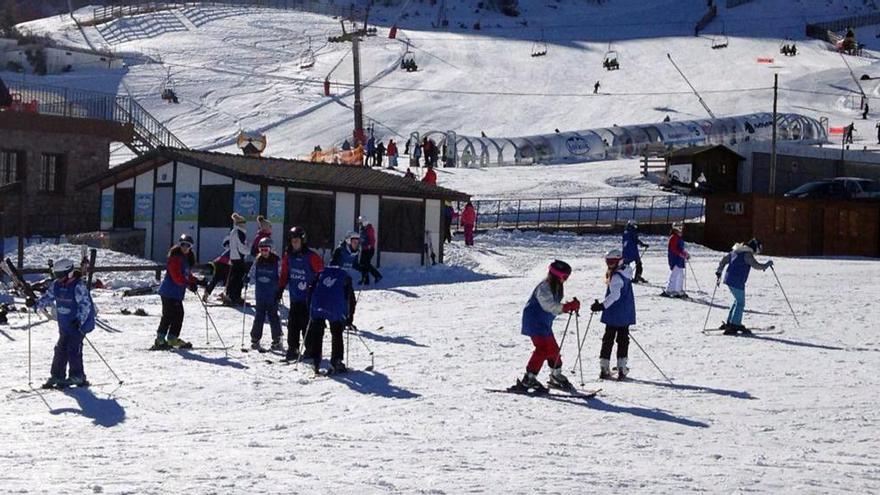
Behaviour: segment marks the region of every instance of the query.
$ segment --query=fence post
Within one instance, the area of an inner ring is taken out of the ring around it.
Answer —
[[[654,200],[656,198],[653,196],[651,196],[651,200],[649,216],[649,222],[647,223],[652,224],[653,222]]]
[[[516,213],[515,226],[516,229],[519,229],[519,220],[521,208],[521,199],[519,199],[517,205],[517,209]]]
[[[666,224],[670,223],[670,213],[672,200],[672,196],[668,196],[667,199],[667,205]]]
[[[537,222],[536,228],[540,228],[541,222],[542,202],[542,199],[539,199],[539,205]]]
[[[615,197],[615,209],[614,220],[612,225],[614,225],[618,224],[619,218],[619,197]]]
[[[686,195],[685,198],[685,205],[684,210],[682,214],[682,223],[686,222],[687,216],[688,203],[689,201],[690,195]]]
[[[560,228],[561,224],[561,215],[562,203],[562,199],[560,198],[558,203],[557,218],[557,229]]]
[[[578,229],[580,227],[582,210],[583,198],[579,198],[579,203],[577,221],[577,225]]]
[[[600,202],[601,198],[596,197],[596,201],[597,199],[596,213],[595,217],[594,226],[598,226],[600,207],[601,205]]]
[[[498,200],[498,205],[496,215],[496,227],[497,229],[500,225],[500,221],[501,205],[502,200]]]

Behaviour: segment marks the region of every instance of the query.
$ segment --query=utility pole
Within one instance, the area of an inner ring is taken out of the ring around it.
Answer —
[[[778,74],[774,74],[773,110],[772,140],[771,151],[770,166],[769,193],[771,196],[775,195],[776,185],[777,161],[777,111],[778,89]]]
[[[359,46],[360,37],[366,33],[366,18],[364,24],[364,29],[358,29],[355,25],[351,32],[346,32],[345,28],[344,21],[340,21],[342,25],[342,35],[328,37],[328,42],[352,42],[352,48],[353,68],[354,76],[354,125],[353,136],[355,144],[364,144],[366,140],[365,135],[363,121],[363,105],[361,97],[362,90],[361,83],[361,72]]]

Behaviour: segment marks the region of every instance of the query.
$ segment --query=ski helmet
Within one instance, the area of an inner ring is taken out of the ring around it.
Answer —
[[[352,231],[346,236],[346,240],[350,241],[355,239],[359,241],[360,239],[360,234],[354,231]]]
[[[563,261],[559,260],[554,260],[549,267],[549,273],[564,282],[570,277],[572,271],[571,266],[567,263]]]
[[[675,223],[673,224],[672,225],[672,230],[681,233],[683,232],[684,227],[683,223]]]
[[[756,239],[757,238],[753,238],[747,242],[746,245],[752,249],[754,253],[759,254],[762,250],[763,246],[760,240]]]
[[[620,263],[623,257],[622,253],[620,249],[611,249],[606,253],[604,257],[607,265],[612,268],[617,267]]]
[[[271,238],[267,237],[265,237],[260,240],[257,247],[261,250],[264,249],[270,249],[274,246],[273,245]]]
[[[68,259],[62,259],[57,261],[53,264],[52,271],[56,278],[65,278],[71,274],[74,268],[74,264],[72,260]]]
[[[193,237],[187,234],[182,234],[179,238],[178,244],[182,246],[183,247],[189,247],[191,248],[194,244],[194,242]]]
[[[297,238],[302,239],[304,242],[306,238],[306,232],[304,228],[299,226],[294,226],[289,230],[290,238]]]
[[[627,221],[627,227],[635,229],[639,227],[634,219],[631,219]]]

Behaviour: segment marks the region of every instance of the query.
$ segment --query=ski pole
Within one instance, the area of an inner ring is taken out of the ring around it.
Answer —
[[[558,368],[561,364],[561,353],[564,345],[571,320],[574,312],[569,312],[569,317],[567,321],[559,347],[558,352],[556,359],[556,364]]]
[[[205,313],[206,323],[206,339],[208,331],[207,327],[209,320],[211,325],[212,325],[223,348],[227,358],[228,358],[228,348],[225,344],[219,331],[213,319],[210,315],[207,305],[203,300],[199,299],[203,307]]]
[[[32,389],[32,359],[31,355],[32,351],[31,336],[31,314],[30,309],[26,309],[27,314],[28,336],[28,384]]]
[[[690,269],[691,273],[699,292],[703,292],[703,291],[700,285],[694,270],[690,262],[688,260],[687,264]]]
[[[118,381],[118,384],[121,385],[124,383],[123,381],[116,373],[109,364],[104,358],[85,333],[81,332],[85,340],[94,351],[109,370]]]
[[[630,339],[638,346],[641,351],[649,360],[661,374],[666,380],[668,382],[672,385],[674,384],[656,363],[644,349],[630,332]]]
[[[584,379],[582,363],[581,354],[580,356],[581,349],[579,344],[578,351],[578,363],[580,371],[580,375],[581,379],[580,384],[582,387],[584,384]],[[575,312],[575,319],[578,341],[581,342],[579,327],[579,312]]]
[[[798,327],[800,326],[796,315],[780,281],[778,276],[775,271],[775,269],[771,264],[771,270],[773,273],[777,283],[788,305]]]
[[[581,351],[582,347],[586,341],[591,322],[595,313],[591,311],[588,321],[588,323],[584,333],[583,340],[579,342],[578,353],[578,360],[581,361]],[[576,372],[574,366],[571,371],[572,373]]]
[[[202,303],[203,307],[205,310],[205,319],[206,341],[206,345],[210,345],[209,336],[209,330],[208,326],[209,326],[208,316],[206,304],[204,302],[200,297],[199,299]],[[196,291],[196,295],[197,299],[199,297],[197,292]],[[207,297],[207,293],[206,291],[206,295]]]
[[[247,308],[246,300],[248,287],[247,283],[244,288],[244,292],[242,298],[242,319],[241,342],[241,352],[245,353],[250,351],[245,347],[245,335],[246,313],[246,306]]]
[[[368,352],[371,359],[371,365],[364,370],[366,371],[373,371],[375,363],[374,354],[363,338],[360,334],[359,330],[353,325],[350,326],[350,331],[357,331],[357,337]]]
[[[709,318],[712,310],[719,283],[716,283],[715,287],[714,287],[707,313],[702,332],[704,333],[707,331]]]

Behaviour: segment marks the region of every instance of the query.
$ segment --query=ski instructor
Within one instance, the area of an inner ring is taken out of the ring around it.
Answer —
[[[742,320],[745,303],[745,286],[752,268],[764,271],[773,266],[772,259],[762,264],[755,259],[755,254],[759,254],[762,249],[762,243],[758,240],[753,238],[747,242],[735,244],[730,252],[722,258],[716,270],[716,286],[720,285],[725,267],[726,271],[723,281],[728,287],[734,298],[734,302],[731,307],[726,322],[719,327],[724,330],[724,335],[735,335],[739,332],[748,335],[753,333],[742,324]]]

